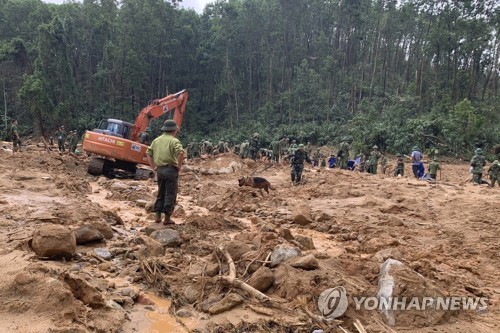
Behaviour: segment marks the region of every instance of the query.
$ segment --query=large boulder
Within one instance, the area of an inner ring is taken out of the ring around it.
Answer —
[[[298,248],[291,246],[283,244],[276,246],[273,250],[270,257],[271,261],[271,267],[275,267],[289,259],[301,256],[302,252]]]
[[[174,247],[178,246],[182,243],[182,239],[178,231],[177,230],[166,228],[168,229],[162,229],[155,231],[149,236],[162,244],[162,246],[167,247]]]
[[[299,204],[292,209],[292,219],[293,223],[301,225],[307,225],[313,222],[313,217],[312,219],[311,211],[309,206],[305,204]]]
[[[262,292],[264,292],[272,285],[274,281],[274,277],[273,273],[269,268],[265,267],[260,267],[251,277],[248,282],[249,285]]]
[[[62,257],[68,260],[72,258],[75,253],[76,247],[77,246],[76,239],[74,232],[67,227],[60,225],[44,225],[34,232],[32,242],[32,247],[34,251],[39,257],[60,258]]]
[[[104,235],[97,229],[93,226],[88,224],[86,224],[75,230],[75,234],[77,245],[81,245],[93,242],[98,242],[104,239]]]

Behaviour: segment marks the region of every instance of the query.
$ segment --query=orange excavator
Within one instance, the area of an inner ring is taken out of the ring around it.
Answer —
[[[164,115],[168,115],[168,118],[173,118],[179,127],[181,126],[188,98],[188,93],[186,89],[181,91],[167,96],[161,99],[151,101],[148,106],[142,109],[137,118],[134,124],[115,119],[109,119],[101,121],[98,128],[85,133],[83,143],[83,150],[89,153],[96,154],[89,163],[87,170],[89,174],[96,175],[110,175],[113,169],[119,169],[134,173],[136,179],[148,179],[152,174],[151,170],[137,167],[141,164],[148,165],[146,153],[148,145],[139,142],[140,134],[144,132],[149,126],[152,120]]]

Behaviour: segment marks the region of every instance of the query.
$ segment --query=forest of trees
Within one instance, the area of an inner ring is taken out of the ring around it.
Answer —
[[[101,119],[110,117],[131,121],[149,101],[186,88],[191,93],[181,135],[184,140],[225,138],[236,142],[258,131],[265,140],[284,135],[316,143],[320,140],[336,145],[345,135],[353,136],[356,150],[375,144],[390,152],[407,152],[415,143],[425,148],[436,147],[451,154],[466,155],[476,146],[489,150],[500,141],[500,6],[498,0],[220,0],[206,6],[202,14],[179,8],[178,1],[154,0],[86,0],[58,5],[44,3],[39,0],[0,0],[0,46],[1,130],[5,133],[5,125],[11,117],[19,118],[23,133],[49,135],[61,124],[81,131],[95,127]]]

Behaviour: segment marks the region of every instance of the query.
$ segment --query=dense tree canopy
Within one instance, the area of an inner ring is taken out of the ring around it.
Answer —
[[[393,152],[406,152],[415,143],[427,148],[434,146],[454,154],[462,154],[477,146],[489,149],[500,140],[500,6],[496,0],[219,0],[206,7],[202,15],[178,7],[177,1],[153,0],[86,0],[58,5],[46,4],[38,0],[0,0],[0,98],[8,118],[17,117],[24,127],[45,135],[52,133],[60,124],[81,130],[95,126],[100,119],[110,117],[131,121],[148,101],[185,88],[189,89],[190,97],[183,130],[183,138],[194,139],[223,137],[236,141],[258,131],[268,140],[277,135],[290,135],[300,140],[323,141],[336,144],[346,135],[352,136],[358,148],[375,144]]]

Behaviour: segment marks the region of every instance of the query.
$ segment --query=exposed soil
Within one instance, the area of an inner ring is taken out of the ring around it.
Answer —
[[[173,219],[181,241],[160,251],[165,255],[153,254],[157,246],[144,240],[145,231],[164,229],[153,223],[154,215],[151,211],[156,189],[155,181],[98,178],[85,174],[87,158],[49,153],[32,146],[29,151],[16,154],[0,150],[0,269],[0,326],[3,332],[271,332],[312,332],[315,328],[328,332],[358,332],[354,321],[359,320],[367,332],[500,332],[500,314],[498,307],[500,292],[499,270],[500,189],[468,184],[468,166],[458,161],[445,161],[441,179],[435,184],[412,179],[409,165],[403,178],[335,170],[305,168],[305,184],[291,187],[288,167],[243,160],[231,154],[191,161],[181,175],[178,204]],[[407,267],[406,275],[401,275],[402,294],[420,296],[427,292],[445,296],[488,297],[488,311],[454,311],[438,317],[416,312],[399,316],[392,327],[379,311],[358,310],[350,303],[346,313],[333,322],[323,322],[317,306],[319,295],[327,288],[343,286],[349,295],[377,296],[380,266],[388,258],[396,259]],[[70,261],[38,258],[29,245],[34,232],[42,225],[59,224],[76,231],[81,225],[103,223],[112,227],[114,237],[77,246],[76,253]],[[236,278],[249,283],[260,267],[267,267],[274,280],[264,292],[271,302],[261,302],[239,288],[228,285],[219,278],[230,273],[224,254],[217,248],[222,244],[235,262]],[[291,260],[270,268],[269,255],[279,243],[300,248],[303,257],[311,255],[318,266],[310,271],[293,267]],[[269,180],[275,189],[268,195],[252,188],[238,186],[238,177],[258,175]],[[311,221],[302,225],[292,222],[295,208],[305,205],[311,210]],[[235,299],[239,305],[216,314],[212,303],[226,304]],[[96,255],[95,248],[108,249],[112,258],[104,259]],[[314,250],[306,244],[307,236],[314,242]]]

